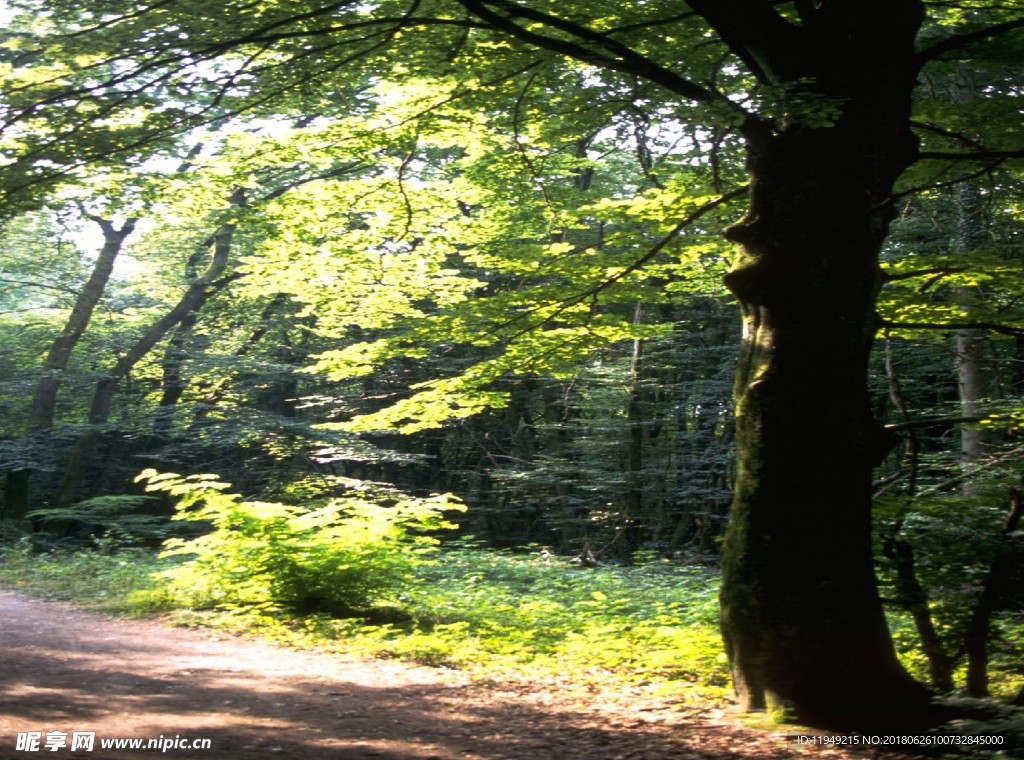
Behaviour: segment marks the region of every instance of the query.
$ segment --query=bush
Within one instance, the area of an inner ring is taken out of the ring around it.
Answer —
[[[313,509],[271,502],[249,501],[226,490],[231,486],[210,475],[181,476],[147,471],[140,476],[149,491],[164,491],[178,498],[176,519],[208,523],[210,531],[194,539],[169,539],[163,556],[183,556],[188,560],[165,573],[172,591],[192,608],[277,608],[301,613],[324,612],[339,616],[359,616],[397,597],[417,565],[435,550],[437,542],[431,533],[454,527],[443,518],[446,511],[464,509],[453,497],[441,494],[419,499],[382,485],[357,481],[344,481],[345,495]]]

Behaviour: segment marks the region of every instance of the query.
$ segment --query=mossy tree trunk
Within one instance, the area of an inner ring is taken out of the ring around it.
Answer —
[[[875,328],[874,305],[880,278],[876,259],[888,223],[885,198],[868,192],[856,139],[835,128],[772,137],[752,162],[752,202],[749,216],[726,232],[740,247],[740,260],[727,279],[743,308],[744,333],[735,391],[737,410],[738,478],[724,552],[723,625],[738,692],[749,709],[764,708],[769,701],[794,708],[800,717],[818,724],[853,721],[865,729],[886,714],[870,716],[887,699],[924,701],[925,695],[897,663],[877,592],[873,563],[871,513],[871,472],[890,444],[868,409],[867,362]]]
[[[868,358],[876,329],[875,302],[881,279],[877,260],[893,214],[892,189],[897,178],[916,157],[916,143],[909,129],[910,94],[914,79],[912,18],[904,28],[883,33],[892,48],[877,51],[887,68],[873,69],[863,48],[862,67],[844,71],[822,69],[815,77],[813,96],[834,99],[841,113],[830,127],[783,122],[748,136],[751,197],[749,213],[725,233],[738,247],[738,260],[726,280],[742,306],[744,331],[735,389],[738,474],[723,560],[722,625],[738,694],[746,709],[780,708],[813,725],[842,729],[874,730],[929,720],[929,693],[907,675],[895,656],[877,590],[872,548],[871,481],[873,468],[894,443],[870,414],[867,384]]]

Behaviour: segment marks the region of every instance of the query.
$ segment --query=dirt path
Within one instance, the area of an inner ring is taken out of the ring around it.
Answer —
[[[365,661],[312,652],[298,652],[255,641],[163,626],[157,622],[113,619],[0,590],[0,760],[37,757],[129,759],[147,757],[192,758],[346,760],[359,758],[397,760],[724,760],[732,758],[847,758],[847,754],[824,748],[801,748],[769,734],[743,729],[722,716],[686,712],[674,706],[610,699],[581,703],[578,697],[518,686],[483,689],[457,673],[383,661]],[[210,749],[101,749],[100,739],[126,738],[209,739]],[[46,750],[45,733],[95,732],[94,750]],[[17,750],[17,733],[33,731],[43,734],[38,751]]]

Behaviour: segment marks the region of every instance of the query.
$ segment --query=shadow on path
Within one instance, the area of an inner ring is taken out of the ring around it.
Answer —
[[[755,732],[743,732],[724,724],[685,723],[685,716],[650,718],[638,713],[610,713],[559,703],[558,695],[484,691],[471,686],[459,674],[383,661],[362,661],[320,653],[291,651],[262,642],[165,627],[156,622],[112,619],[0,590],[0,760],[41,757],[133,760],[137,758],[292,758],[346,760],[358,758],[500,760],[663,760],[794,757],[793,749]],[[96,732],[95,750],[16,751],[16,736],[20,731]],[[101,738],[154,738],[209,739],[211,749],[101,749]]]

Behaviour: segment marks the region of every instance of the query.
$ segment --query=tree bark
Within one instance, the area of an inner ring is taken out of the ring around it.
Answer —
[[[863,92],[851,86],[841,119],[828,129],[785,124],[770,133],[748,135],[751,200],[748,215],[725,233],[738,247],[738,260],[726,281],[742,306],[744,332],[735,388],[738,471],[731,517],[723,548],[722,628],[738,694],[745,709],[779,708],[812,725],[843,730],[922,725],[931,720],[928,691],[909,677],[896,658],[877,590],[872,548],[871,477],[873,468],[894,443],[871,415],[866,377],[876,323],[874,307],[880,282],[878,255],[892,216],[891,185],[915,156],[917,146],[907,126],[912,73],[888,71],[891,91],[866,82]]]

